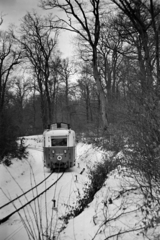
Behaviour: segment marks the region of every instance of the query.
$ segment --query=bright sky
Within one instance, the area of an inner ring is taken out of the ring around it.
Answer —
[[[48,14],[49,12],[38,7],[38,4],[41,2],[38,0],[0,0],[0,12],[3,16],[3,19],[4,21],[0,29],[7,30],[9,25],[9,24],[13,24],[17,25],[21,22],[20,21],[26,13],[28,11],[32,11],[32,9],[36,10],[39,13],[44,13]],[[64,32],[60,34],[59,41],[59,48],[62,53],[63,53],[63,57],[67,57],[71,56],[72,52],[72,48],[71,43],[72,39],[71,38],[71,34],[68,32],[66,32],[62,31]]]

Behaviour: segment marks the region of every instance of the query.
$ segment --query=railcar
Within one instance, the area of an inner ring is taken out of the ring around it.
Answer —
[[[71,129],[69,124],[60,122],[62,123],[55,123],[51,124],[49,129],[46,129],[43,134],[43,150],[44,166],[51,169],[51,170],[60,169],[66,169],[75,166],[76,158],[76,139],[75,132]]]

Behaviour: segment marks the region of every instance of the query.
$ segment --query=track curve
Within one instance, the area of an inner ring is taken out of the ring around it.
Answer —
[[[48,179],[53,173],[53,172],[50,174],[44,179],[39,183],[30,189],[18,196],[9,202],[1,206],[0,205],[0,209],[1,209],[12,203],[20,198],[25,195],[29,192],[36,188],[37,187]]]
[[[13,215],[18,212],[29,204],[36,199],[46,192],[53,186],[61,179],[65,172],[64,170],[58,179],[57,177],[57,180],[53,183],[47,188],[35,197],[22,206],[11,213],[5,217],[1,219],[0,220],[0,224],[4,223],[5,222]]]

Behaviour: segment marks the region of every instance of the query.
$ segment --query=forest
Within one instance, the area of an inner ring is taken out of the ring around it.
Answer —
[[[34,11],[26,13],[21,22],[20,26],[11,26],[5,31],[0,30],[0,161],[12,156],[20,156],[24,151],[23,146],[18,146],[16,141],[18,137],[36,134],[41,134],[52,122],[69,122],[79,137],[84,136],[104,147],[117,152],[123,149],[128,157],[127,163],[135,169],[139,169],[151,178],[159,179],[160,159],[160,4],[158,0],[115,0],[105,1],[101,0],[81,1],[75,0],[56,1],[42,0],[40,6],[46,12],[43,16]],[[61,31],[69,31],[75,33],[74,43],[75,55],[73,59],[63,58],[58,44]],[[61,18],[47,12],[47,9],[57,9],[66,14],[66,18]],[[127,151],[126,146],[133,151]],[[0,23],[3,24],[3,16]]]

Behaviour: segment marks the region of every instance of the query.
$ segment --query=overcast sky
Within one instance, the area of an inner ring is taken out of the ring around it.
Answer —
[[[0,11],[3,16],[3,19],[4,21],[0,29],[7,30],[9,24],[13,24],[17,25],[21,22],[20,21],[27,11],[32,11],[32,9],[33,9],[40,13],[48,13],[48,11],[43,10],[38,7],[39,2],[40,4],[39,0],[0,0]],[[63,57],[66,57],[71,55],[72,50],[71,41],[71,37],[69,33],[63,31],[60,36],[59,39],[59,48],[62,53],[63,53]]]

